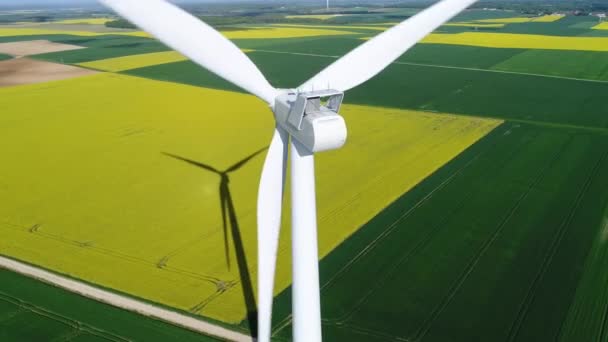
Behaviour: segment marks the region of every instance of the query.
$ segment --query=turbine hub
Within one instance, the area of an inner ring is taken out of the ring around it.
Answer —
[[[287,130],[292,137],[301,143],[312,152],[321,152],[340,148],[346,143],[347,131],[345,121],[338,113],[344,96],[343,92],[329,89],[309,92],[297,92],[297,90],[288,90],[278,96],[275,101],[274,112],[277,123]]]

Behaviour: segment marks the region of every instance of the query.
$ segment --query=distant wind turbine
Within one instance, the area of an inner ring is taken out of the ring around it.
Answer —
[[[293,336],[295,342],[321,342],[321,321],[318,261],[314,164],[314,153],[341,148],[346,141],[347,133],[345,121],[338,113],[345,92],[365,82],[380,72],[427,35],[475,2],[477,0],[443,0],[364,43],[333,63],[296,89],[275,89],[252,62],[239,48],[210,26],[165,0],[99,0],[119,14],[201,66],[265,101],[273,112],[276,124],[261,176],[258,197],[258,341],[269,342],[271,335],[271,320],[274,282],[288,148],[288,143],[291,148],[292,244],[292,270]]]

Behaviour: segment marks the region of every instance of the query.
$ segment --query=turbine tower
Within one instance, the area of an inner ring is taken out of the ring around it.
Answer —
[[[347,133],[345,121],[338,113],[345,92],[365,82],[380,72],[425,36],[478,0],[443,0],[364,43],[330,65],[296,89],[275,89],[246,55],[235,45],[212,27],[164,0],[99,0],[105,5],[196,63],[266,102],[274,113],[276,125],[263,168],[258,193],[257,221],[258,252],[258,341],[269,342],[271,335],[271,319],[274,281],[282,208],[284,183],[289,144],[291,151],[292,216],[293,296],[293,337],[296,342],[321,342],[321,320],[318,266],[316,210],[314,166],[314,153],[341,148],[346,141]]]

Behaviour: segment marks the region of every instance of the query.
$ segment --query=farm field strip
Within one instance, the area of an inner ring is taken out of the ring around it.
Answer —
[[[24,301],[18,298],[12,297],[0,291],[0,331],[0,337],[12,341],[16,334],[22,333],[23,328],[22,324],[19,320],[24,316],[28,316],[29,325],[41,330],[35,332],[42,338],[49,338],[56,337],[62,340],[67,341],[87,335],[97,337],[103,340],[112,341],[129,341],[128,339],[96,328],[45,309]],[[52,332],[45,329],[41,329],[40,324],[45,321],[54,323],[60,328],[53,332],[57,334],[54,337]],[[21,339],[25,336],[19,336]]]
[[[592,29],[601,30],[608,30],[608,22],[602,22],[592,27]]]
[[[159,52],[126,56],[97,60],[89,62],[80,63],[77,65],[88,68],[112,72],[117,72],[144,67],[181,61],[188,59],[176,51],[165,51],[163,52]]]
[[[311,27],[278,27],[260,26],[258,27],[251,27],[242,30],[226,31],[220,31],[223,35],[230,39],[266,39],[289,38],[297,38],[318,36],[345,35],[355,34],[347,30],[326,29]],[[26,36],[45,35],[69,35],[87,37],[94,37],[115,35],[120,36],[127,36],[148,38],[151,36],[145,32],[139,31],[111,31],[97,32],[87,31],[65,30],[41,27],[15,28],[0,25],[0,37]]]
[[[80,295],[123,309],[142,314],[146,316],[163,320],[189,329],[220,338],[227,339],[233,341],[252,341],[249,336],[206,322],[175,312],[104,290],[39,269],[4,257],[0,256],[0,267],[43,281]]]
[[[608,80],[601,80],[585,78],[579,78],[544,74],[513,71],[494,69],[475,68],[435,64],[406,62],[400,61],[396,61],[391,64],[403,65],[407,65],[429,67],[448,69],[453,69],[473,71],[486,72],[502,74],[506,74],[521,75],[557,79],[575,81],[598,83],[608,83]],[[279,51],[256,49],[251,49],[250,52],[258,51],[268,53],[282,54],[304,56],[327,58],[336,59],[342,57],[340,56],[319,54],[293,52]]]
[[[16,42],[0,43],[0,53],[2,53],[14,56],[25,56],[46,53],[68,51],[82,49],[85,47],[74,45],[57,43],[46,40],[34,40],[32,41],[24,41]]]
[[[523,322],[534,299],[540,285],[549,268],[553,259],[557,252],[568,229],[571,225],[575,214],[579,208],[583,198],[588,192],[592,180],[598,176],[598,172],[608,155],[608,150],[597,161],[597,162],[590,171],[589,175],[581,187],[564,219],[560,224],[555,235],[551,239],[551,244],[535,278],[531,283],[523,303],[517,317],[512,326],[509,333],[509,341],[516,341]]]
[[[505,24],[514,23],[538,22],[548,23],[549,22],[554,22],[560,20],[565,17],[562,15],[543,15],[545,16],[533,17],[516,17],[508,18],[486,19],[476,20],[476,22],[487,23],[507,23]]]
[[[110,18],[79,18],[75,19],[65,19],[61,20],[53,21],[53,23],[60,24],[80,24],[99,25],[103,25],[107,23],[108,22],[115,20],[116,19]]]
[[[217,341],[217,339],[143,315],[111,306],[36,279],[9,270],[0,265],[0,279],[3,286],[0,295],[0,339],[7,342],[38,341],[111,341],[115,342],[138,341],[165,341],[169,339],[176,339],[186,342],[204,342]]]
[[[559,54],[554,51],[540,50],[527,50],[511,57],[491,67],[491,69],[497,70],[512,71],[530,73],[540,73],[548,75],[565,76],[571,75],[577,78],[593,79],[598,80],[608,80],[608,52],[602,52],[561,51]]]
[[[165,51],[163,52],[159,52],[118,57],[87,62],[76,64],[80,66],[97,70],[112,72],[120,72],[145,67],[170,63],[187,60],[187,58],[175,51]],[[245,53],[253,51],[248,49],[241,49]]]
[[[604,272],[594,271],[608,268],[608,245],[606,242],[608,235],[608,206],[605,211],[602,230],[600,229],[591,249],[588,257],[584,266],[585,272],[577,291],[564,327],[561,332],[559,338],[560,341],[603,341],[607,337],[608,327],[608,290],[608,275]]]

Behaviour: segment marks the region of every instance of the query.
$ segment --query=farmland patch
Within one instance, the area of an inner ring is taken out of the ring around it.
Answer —
[[[45,40],[33,40],[31,41],[25,41],[4,43],[0,43],[0,53],[2,53],[14,56],[26,56],[38,54],[74,50],[81,49],[85,47],[75,45],[58,43]]]
[[[533,50],[528,50],[512,57],[501,63],[494,65],[491,69],[521,72],[590,79],[601,80],[608,80],[608,52],[567,51]]]
[[[598,24],[594,26],[593,25],[593,29],[600,30],[608,30],[608,22],[603,22]]]
[[[174,51],[164,51],[166,52],[161,52],[112,58],[93,61],[91,62],[80,63],[79,65],[85,67],[100,70],[116,72],[151,66],[186,60],[184,56]]]
[[[85,76],[94,74],[97,72],[81,68],[67,65],[35,60],[27,58],[19,58],[0,62],[0,87],[4,87],[60,80]]]
[[[1,140],[21,142],[17,145],[5,143],[5,164],[0,180],[0,198],[7,199],[0,207],[0,229],[7,238],[0,240],[0,252],[80,278],[196,314],[234,323],[244,319],[255,290],[256,253],[255,200],[264,149],[268,145],[273,123],[265,104],[251,96],[155,81],[115,74],[100,74],[86,78],[0,90],[0,106],[7,109],[0,119]],[[325,255],[384,207],[498,125],[499,121],[389,109],[344,105],[343,113],[349,125],[349,142],[343,150],[319,155],[317,165],[320,255]],[[185,160],[201,163],[223,170],[249,156],[252,160],[230,175],[229,190],[236,217],[233,225],[223,226],[219,190],[221,178]],[[276,294],[290,284],[289,230],[284,230],[281,242]]]
[[[75,294],[4,269],[0,269],[0,280],[2,287],[0,294],[0,337],[7,342],[63,340],[90,342],[141,340],[146,341],[166,341],[170,339],[193,342],[209,342],[215,339],[195,333],[137,314],[129,312],[85,298]]]

